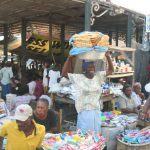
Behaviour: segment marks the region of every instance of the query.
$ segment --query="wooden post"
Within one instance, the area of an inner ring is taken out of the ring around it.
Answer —
[[[53,42],[52,33],[52,15],[50,13],[49,20],[49,51],[48,56],[49,60],[52,60],[53,56],[52,47],[52,40]]]
[[[131,47],[132,33],[132,15],[130,14],[128,15],[128,19],[127,32],[127,47]]]
[[[63,66],[65,58],[64,54],[65,48],[64,50],[65,46],[65,25],[61,25],[61,66]]]
[[[116,42],[116,46],[118,46],[118,36],[119,38],[118,31],[118,26],[116,26],[116,38],[115,36]]]
[[[90,31],[91,29],[91,0],[86,0],[85,3],[85,31]]]
[[[112,42],[112,31],[109,31],[108,36],[109,34],[109,43],[111,46]]]
[[[25,84],[26,82],[26,59],[27,61],[26,54],[26,26],[27,22],[25,18],[22,18],[21,33],[21,48],[22,46],[21,53],[21,75],[22,79],[21,77],[22,84]]]
[[[4,57],[5,55],[4,61],[7,61],[8,55],[8,25],[6,24],[4,24],[3,28],[4,26]]]

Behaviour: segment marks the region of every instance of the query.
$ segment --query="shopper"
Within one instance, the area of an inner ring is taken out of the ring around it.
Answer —
[[[102,107],[100,98],[102,91],[101,84],[105,81],[106,75],[106,71],[103,71],[95,73],[95,67],[94,62],[83,62],[87,64],[88,65],[82,65],[87,67],[83,69],[85,69],[85,74],[68,74],[69,79],[73,84],[74,88],[75,86],[76,93],[76,97],[75,106],[78,113],[77,124],[77,128],[80,128],[87,131],[87,130],[91,130],[96,132],[94,133],[100,133],[101,127],[100,113]],[[66,72],[70,72],[69,69],[70,67],[71,69],[71,62],[73,58],[74,57],[68,57],[67,61],[66,62],[62,71],[62,76],[67,76]],[[108,63],[108,69],[107,74],[111,74],[113,70],[113,68],[109,52],[108,53],[107,51],[106,56]]]
[[[10,62],[6,62],[4,66],[0,71],[0,76],[2,88],[2,98],[6,100],[6,95],[10,93],[11,93],[11,83],[15,84],[14,77],[13,79],[13,74],[11,64]]]
[[[36,108],[33,114],[33,117],[36,122],[45,126],[46,130],[46,132],[56,132],[57,128],[56,129],[57,123],[57,118],[55,112],[53,110],[49,109],[49,105],[51,105],[47,99],[41,98],[39,99],[38,99],[37,103]]]
[[[58,66],[59,65],[55,65],[49,72],[49,89],[53,87],[53,85],[57,84],[59,82],[60,76],[60,72]]]
[[[0,134],[0,150],[2,150],[2,145],[4,136],[5,137],[7,137],[7,141],[6,150],[39,150],[41,149],[41,145],[44,138],[45,132],[45,127],[34,122],[36,121],[32,120],[32,109],[29,105],[25,104],[21,104],[23,105],[18,106],[15,113],[15,117],[16,121],[12,121],[5,124],[1,127]]]
[[[47,94],[48,90],[48,85],[49,81],[48,76],[49,76],[49,72],[50,68],[49,70],[50,64],[47,60],[44,64],[43,78],[43,82],[44,94]]]

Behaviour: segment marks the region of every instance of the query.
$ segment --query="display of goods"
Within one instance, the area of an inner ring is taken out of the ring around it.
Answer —
[[[118,139],[126,143],[131,144],[142,144],[146,143],[144,144],[149,143],[150,145],[150,129],[148,130],[143,131],[135,130],[126,130],[123,132],[118,136],[117,137]]]
[[[98,32],[84,32],[81,34],[76,34],[72,37],[74,40],[73,44],[71,44],[75,47],[91,47],[96,46],[99,41],[100,41],[101,37],[100,33]]]
[[[82,130],[78,130],[77,132],[71,132],[56,134],[52,134],[48,133],[45,137],[44,141],[43,142],[43,147],[47,150],[103,150],[103,149],[105,146],[106,139],[101,135],[99,134],[94,134],[94,132],[90,131],[86,132]]]
[[[103,34],[99,32],[81,32],[81,33],[73,35],[70,41],[74,48],[75,47],[79,47],[77,48],[86,47],[90,47],[99,46],[103,46],[105,47],[109,45],[109,36]]]

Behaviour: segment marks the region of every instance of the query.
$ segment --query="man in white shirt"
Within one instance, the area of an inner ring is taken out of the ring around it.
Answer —
[[[58,79],[60,78],[60,72],[57,67],[56,65],[52,70],[49,71],[49,90],[53,85],[58,83]]]
[[[11,82],[14,82],[13,78],[13,74],[11,64],[10,62],[6,62],[4,67],[0,70],[0,74],[2,89],[2,98],[5,99],[6,99],[6,94],[12,93],[11,92]]]
[[[43,83],[44,93],[46,94],[48,90],[48,81],[49,83],[48,77],[49,69],[50,65],[49,62],[45,62],[44,66],[43,77]]]

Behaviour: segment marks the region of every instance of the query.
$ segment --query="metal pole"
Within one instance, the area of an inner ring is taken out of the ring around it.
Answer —
[[[22,79],[21,80],[24,85],[26,82],[26,59],[27,61],[26,54],[26,26],[27,22],[25,18],[22,18],[22,22],[21,35],[21,48],[22,46],[21,53],[21,75]]]
[[[118,46],[118,36],[119,38],[118,31],[118,26],[116,26],[116,46]]]
[[[22,51],[21,50],[22,57],[26,56],[26,26],[27,22],[24,17],[23,19],[22,17],[22,22],[21,35]]]
[[[52,58],[53,53],[52,50],[52,40],[53,42],[52,33],[52,15],[50,13],[49,20],[49,48],[48,59],[51,60]]]
[[[111,46],[112,42],[112,31],[109,31],[108,36],[109,34],[109,43]]]
[[[65,24],[61,25],[61,66],[63,66],[65,58],[64,54],[65,48],[64,50],[65,46],[65,25],[63,25]]]
[[[91,0],[86,0],[85,3],[85,31],[90,31],[91,29]]]
[[[130,14],[128,15],[128,19],[127,32],[127,47],[131,47],[132,33],[132,15]]]
[[[4,26],[4,57],[5,55],[4,61],[6,61],[8,57],[8,25],[6,24],[4,24],[3,28]]]

